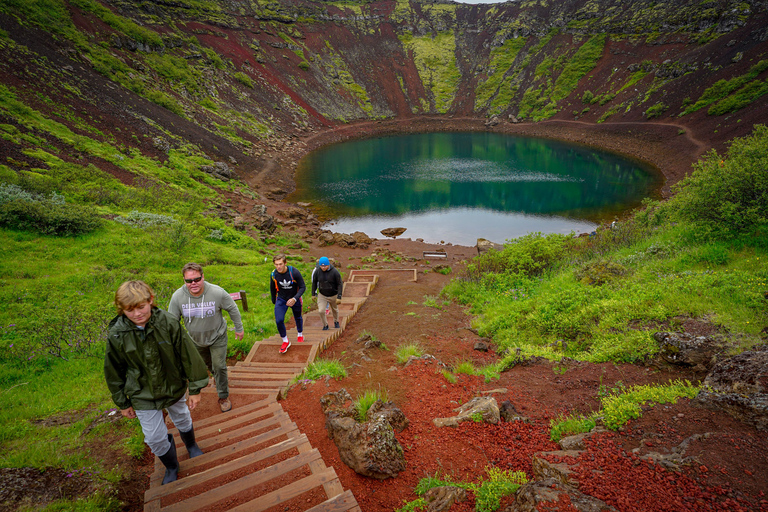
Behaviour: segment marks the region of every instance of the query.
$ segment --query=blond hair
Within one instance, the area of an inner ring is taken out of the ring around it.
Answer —
[[[118,311],[118,315],[122,314],[126,311],[130,311],[140,306],[145,303],[154,304],[155,295],[151,287],[144,282],[139,280],[135,280],[125,282],[119,287],[115,295],[115,304]]]

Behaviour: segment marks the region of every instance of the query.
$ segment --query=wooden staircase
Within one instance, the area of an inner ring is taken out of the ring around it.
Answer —
[[[287,354],[281,355],[278,351],[282,341],[278,335],[256,342],[244,361],[228,368],[230,395],[248,395],[252,400],[250,404],[194,422],[196,439],[204,454],[191,460],[176,429],[168,428],[174,434],[180,463],[179,480],[161,486],[165,468],[157,457],[149,488],[145,493],[145,512],[189,512],[285,510],[315,512],[361,512],[352,492],[343,489],[334,469],[325,465],[318,451],[314,449],[281,407],[278,398],[293,379],[315,360],[316,356],[338,338],[377,284],[380,272],[353,270],[344,284],[343,297],[339,304],[339,329],[333,329],[333,319],[329,316],[329,330],[324,331],[317,310],[304,314],[304,343],[296,343],[296,329],[289,329],[288,334],[293,343]],[[215,386],[208,386],[203,393],[215,393]],[[416,271],[412,270],[415,282]]]

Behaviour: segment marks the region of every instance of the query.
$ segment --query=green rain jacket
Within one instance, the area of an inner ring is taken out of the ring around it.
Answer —
[[[189,336],[183,329],[178,320],[159,308],[154,307],[144,330],[140,329],[124,315],[117,316],[110,322],[106,350],[104,368],[106,381],[114,402],[121,410],[132,407],[136,410],[160,410],[177,402],[184,394],[188,386],[190,395],[199,394],[201,390],[208,385],[208,373],[204,362]]]

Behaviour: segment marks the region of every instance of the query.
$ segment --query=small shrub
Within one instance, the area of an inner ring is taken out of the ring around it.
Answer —
[[[521,471],[502,470],[496,467],[488,467],[486,470],[488,477],[475,491],[475,508],[476,512],[493,512],[499,509],[503,497],[508,496],[516,492],[520,486],[528,482],[525,472]]]
[[[444,377],[449,383],[454,384],[458,381],[455,375],[449,371],[445,369],[444,368],[441,372]]]
[[[453,367],[453,372],[457,374],[476,375],[477,371],[474,366],[472,362],[468,361],[462,361]]]
[[[596,421],[594,416],[585,416],[561,416],[555,419],[550,419],[550,424],[551,430],[550,437],[553,442],[558,442],[564,437],[589,432],[596,426]]]
[[[242,84],[247,87],[253,89],[254,85],[253,81],[251,77],[242,72],[236,72],[234,75],[235,79]]]
[[[670,106],[660,102],[650,107],[645,111],[645,115],[647,119],[652,119],[661,116]]]
[[[396,360],[397,358],[398,363],[404,363],[411,357],[421,357],[424,353],[422,347],[417,343],[410,343],[405,345],[401,345],[395,352]]]
[[[580,268],[576,269],[574,273],[576,278],[580,281],[585,284],[600,286],[613,281],[627,274],[628,270],[623,266],[615,262],[602,260],[588,262]]]
[[[342,363],[336,359],[325,360],[323,359],[316,359],[313,363],[309,364],[305,370],[295,379],[296,381],[305,380],[315,381],[325,377],[333,378],[338,380],[347,376],[346,370]]]

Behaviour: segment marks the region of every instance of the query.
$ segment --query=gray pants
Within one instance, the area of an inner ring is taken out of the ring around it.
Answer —
[[[326,315],[326,305],[330,305],[330,307],[334,320],[334,322],[338,322],[339,317],[337,303],[337,296],[325,296],[321,293],[318,293],[318,297],[317,301],[318,305],[319,313],[321,317],[324,327],[328,325]]]
[[[166,454],[170,448],[170,443],[167,437],[168,431],[163,416],[162,410],[134,410],[140,422],[144,436],[145,442],[149,447],[154,455],[161,456]],[[174,424],[180,432],[189,432],[193,428],[190,412],[186,402],[186,394],[178,401],[166,409],[170,417]]]
[[[208,369],[214,377],[219,398],[228,398],[229,394],[228,385],[227,360],[227,336],[225,335],[215,341],[212,345],[203,347],[195,345],[198,351],[202,357]]]

